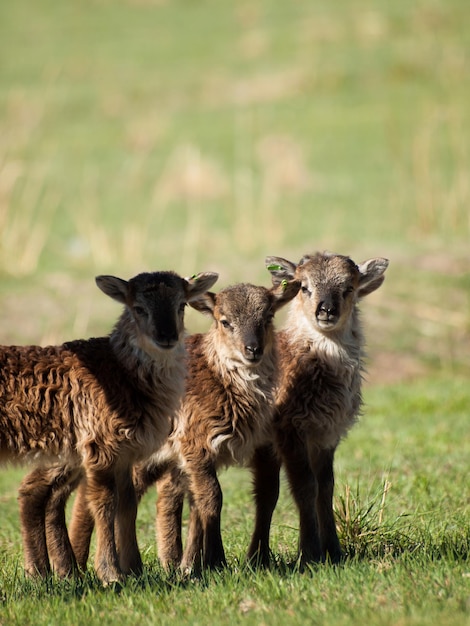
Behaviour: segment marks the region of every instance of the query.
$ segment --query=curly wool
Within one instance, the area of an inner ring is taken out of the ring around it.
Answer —
[[[175,410],[181,394],[181,384],[184,374],[183,356],[174,363],[172,370],[164,374],[150,361],[144,376],[124,368],[113,350],[110,337],[72,341],[60,346],[24,346],[0,347],[0,458],[4,461],[33,461],[45,464],[61,460],[73,465],[84,461],[98,469],[110,467],[124,454],[138,459],[148,455],[163,442],[170,429],[169,413]]]
[[[307,437],[322,449],[334,448],[356,422],[362,405],[361,382],[362,360],[358,361],[334,358],[320,350],[316,351],[312,346],[306,348],[291,338],[285,330],[278,333],[280,360],[283,376],[283,384],[278,394],[276,406],[276,428],[280,442],[291,434],[292,427],[300,438]]]

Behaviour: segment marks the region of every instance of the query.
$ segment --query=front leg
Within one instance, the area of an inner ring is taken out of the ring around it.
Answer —
[[[322,547],[322,557],[326,559],[328,554],[331,562],[338,563],[342,557],[342,552],[336,529],[333,507],[334,481],[334,470],[333,468],[335,449],[320,449],[313,447],[310,451],[310,461],[312,469],[316,477],[318,485],[318,491],[316,505],[318,520],[319,533]]]
[[[300,534],[299,543],[300,562],[301,566],[311,562],[317,562],[322,560],[322,552],[318,526],[316,507],[318,488],[315,476],[311,468],[305,442],[301,441],[296,435],[291,438],[285,439],[282,446],[282,459],[284,463],[291,491],[299,511]]]
[[[163,566],[167,570],[180,565],[182,558],[182,513],[186,488],[184,475],[178,467],[173,466],[160,476],[157,482],[157,491],[158,495],[157,502],[156,532],[159,558]]]
[[[189,493],[197,514],[193,521],[195,525],[194,533],[189,533],[197,538],[199,532],[198,523],[202,530],[202,567],[216,568],[225,565],[226,561],[221,534],[222,491],[217,476],[214,464],[202,456],[197,457],[192,459],[190,463],[186,464],[185,469],[188,479]],[[193,568],[196,549],[195,545],[188,544],[183,556],[182,568],[187,569]]]
[[[86,468],[86,500],[95,524],[96,537],[95,572],[104,585],[116,582],[122,582],[124,578],[119,562],[116,546],[114,528],[117,509],[117,488],[113,469],[101,470]]]
[[[86,571],[91,539],[94,527],[94,518],[87,499],[87,480],[84,476],[78,487],[72,512],[70,527],[70,539],[72,547],[77,563],[79,569],[84,572]]]
[[[116,481],[117,489],[117,503],[115,526],[116,547],[119,557],[120,567],[125,574],[133,573],[138,575],[142,570],[142,562],[136,536],[135,525],[137,510],[137,498],[133,483],[130,469],[122,471]],[[75,500],[70,528],[71,541],[78,565],[81,570],[85,571],[89,554],[90,544],[95,522],[89,503],[87,493],[88,489],[86,479],[80,483]]]
[[[253,489],[255,504],[255,527],[248,551],[248,559],[254,565],[269,566],[270,554],[269,540],[272,517],[279,497],[280,473],[280,463],[271,445],[256,449],[251,465],[253,476]]]
[[[190,493],[189,498],[189,519],[186,546],[181,564],[181,570],[185,573],[193,572],[198,573],[203,569],[204,563],[203,555],[204,549],[204,531],[201,519]]]
[[[119,472],[116,477],[116,481],[118,494],[118,502],[115,525],[116,546],[119,557],[119,562],[122,570],[126,575],[131,573],[138,575],[142,572],[143,566],[136,535],[136,523],[138,503],[136,492],[134,488],[132,477],[132,468],[130,467]]]
[[[156,483],[170,468],[170,463],[166,461],[160,464],[153,462],[151,458],[149,461],[136,464],[133,468],[133,482],[138,501],[140,501],[150,486]]]

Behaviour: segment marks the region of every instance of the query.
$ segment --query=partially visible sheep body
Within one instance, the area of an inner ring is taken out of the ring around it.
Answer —
[[[135,450],[135,436],[141,436],[142,456],[150,455],[154,449],[154,442],[163,441],[169,429],[169,414],[162,418],[162,406],[175,409],[176,401],[183,389],[183,354],[181,350],[177,358],[162,353],[162,361],[169,361],[163,377],[149,358],[147,365],[148,380],[140,379],[138,369],[124,367],[111,347],[109,337],[74,341],[51,347],[25,346],[0,347],[0,461],[52,463],[60,456],[67,459],[71,465],[80,464],[82,458],[98,469],[108,466],[112,458],[123,452],[123,446]],[[159,395],[160,405],[144,401]],[[143,394],[142,403],[136,403],[136,389]],[[167,368],[173,369],[173,376],[169,378]],[[104,411],[107,419],[100,419]]]
[[[329,558],[334,562],[340,561],[342,553],[336,530],[332,504],[334,487],[334,453],[340,441],[356,421],[362,406],[361,384],[364,367],[364,339],[357,306],[359,299],[374,291],[382,284],[388,261],[382,258],[372,259],[357,266],[349,257],[324,253],[305,256],[298,265],[277,257],[268,257],[267,263],[276,285],[280,280],[296,278],[301,281],[301,290],[291,305],[285,327],[278,335],[281,378],[276,399],[275,426],[275,454],[268,448],[259,450],[255,457],[255,499],[257,503],[256,523],[248,554],[251,560],[269,564],[269,530],[273,511],[278,498],[280,463],[285,466],[291,490],[299,511],[300,519],[299,551],[302,564]]]
[[[188,372],[186,391],[182,407],[177,417],[175,429],[166,445],[146,463],[135,468],[135,484],[140,494],[157,478],[157,536],[159,556],[164,566],[179,565],[185,570],[202,567],[218,567],[226,561],[220,530],[222,494],[216,471],[222,466],[251,463],[255,449],[271,440],[272,428],[273,393],[277,377],[277,358],[272,320],[276,311],[296,295],[300,283],[284,281],[281,286],[270,289],[243,284],[227,288],[216,295],[208,293],[190,305],[211,315],[215,321],[208,332],[187,338]],[[190,520],[186,549],[182,552],[181,517],[184,497],[187,490],[190,502]]]
[[[185,371],[184,330],[184,306],[188,300],[204,292],[215,282],[217,275],[209,274],[186,280],[171,272],[156,272],[138,275],[129,281],[110,276],[97,277],[97,285],[108,295],[126,306],[110,337],[72,341],[56,347],[23,346],[0,347],[0,461],[33,462],[36,467],[23,481],[19,495],[26,570],[31,575],[46,575],[50,570],[47,541],[54,537],[54,524],[58,525],[58,535],[51,549],[59,561],[59,573],[67,574],[74,566],[74,555],[66,534],[64,516],[57,502],[64,505],[69,491],[84,477],[87,501],[97,529],[96,571],[103,583],[122,580],[123,575],[115,546],[114,525],[117,512],[127,515],[117,503],[127,497],[130,517],[137,505],[131,482],[119,481],[119,476],[130,475],[132,464],[149,456],[164,443],[170,429],[171,418],[178,406],[183,392]],[[46,511],[51,511],[52,528],[46,529]],[[134,563],[140,563],[136,540],[131,537],[137,554],[133,555]],[[124,518],[121,525],[129,526]]]

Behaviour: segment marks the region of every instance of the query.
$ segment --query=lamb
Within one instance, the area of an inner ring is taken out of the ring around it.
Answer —
[[[296,295],[300,286],[298,281],[289,279],[270,289],[243,284],[227,288],[216,295],[207,292],[191,305],[212,316],[215,322],[205,335],[197,335],[189,339],[187,347],[189,356],[187,388],[176,428],[167,447],[135,474],[139,493],[167,454],[177,458],[157,483],[158,496],[157,509],[157,538],[160,559],[165,567],[180,564],[183,571],[208,567],[215,568],[226,564],[220,526],[223,495],[217,477],[217,470],[224,466],[250,464],[255,449],[271,438],[274,387],[277,380],[277,354],[272,321],[276,312]],[[185,488],[189,491],[190,519],[186,548],[181,557],[181,512]]]
[[[213,318],[212,327],[204,334],[194,334],[187,339],[188,371],[185,396],[172,433],[166,444],[146,462],[139,464],[134,470],[134,481],[139,498],[156,480],[158,494],[156,523],[159,558],[166,569],[179,566],[185,571],[197,570],[203,567],[218,567],[226,562],[220,527],[222,493],[216,471],[223,466],[250,463],[255,449],[270,440],[274,388],[277,377],[277,357],[272,320],[276,311],[295,296],[300,286],[300,282],[284,280],[270,289],[249,284],[238,284],[224,289],[217,294],[209,292],[192,301],[191,306]],[[186,493],[190,503],[190,520],[186,547],[183,555],[181,527],[183,503]],[[90,521],[78,492],[73,515],[79,517],[85,543],[90,541],[86,531]]]
[[[374,258],[357,265],[349,257],[325,252],[304,256],[297,265],[280,257],[267,257],[266,262],[275,285],[284,280],[299,279],[302,287],[293,301],[283,330],[278,333],[281,376],[276,396],[275,427],[275,450],[267,446],[256,451],[254,462],[254,489],[256,505],[256,520],[248,555],[253,562],[265,566],[269,565],[269,535],[272,516],[279,495],[279,474],[281,462],[285,467],[291,491],[299,511],[300,523],[299,549],[301,566],[328,558],[335,563],[343,557],[336,530],[332,501],[334,489],[334,454],[339,443],[356,421],[361,409],[361,383],[364,370],[364,338],[359,316],[358,301],[382,285],[388,259]]]
[[[213,285],[218,276],[213,273],[203,273],[186,280],[173,272],[141,273],[128,281],[112,276],[97,276],[96,283],[102,291],[125,307],[111,334],[105,337],[71,341],[58,346],[20,346],[0,347],[0,462],[33,462],[36,468],[22,481],[19,496],[26,573],[45,576],[50,572],[48,546],[59,563],[59,573],[67,574],[75,559],[66,531],[53,538],[54,524],[65,523],[63,509],[68,494],[81,480],[86,486],[87,503],[97,529],[96,573],[104,584],[121,581],[125,575],[120,565],[116,543],[122,540],[122,535],[115,536],[114,526],[125,528],[131,534],[126,539],[131,545],[130,559],[137,568],[140,558],[135,537],[135,513],[137,502],[130,477],[133,464],[149,456],[163,444],[170,430],[171,417],[179,405],[184,389],[185,368],[184,329],[184,308],[187,302],[198,297]],[[49,515],[52,528],[46,529],[46,519]]]

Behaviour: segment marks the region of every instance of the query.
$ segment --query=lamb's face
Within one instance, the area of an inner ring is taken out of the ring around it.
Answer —
[[[357,300],[357,296],[360,283],[360,273],[358,268],[350,258],[340,255],[317,254],[317,255],[303,257],[296,269],[296,276],[301,282],[301,288],[297,298],[298,305],[302,308],[306,319],[319,331],[328,333],[344,327],[351,315]]]
[[[156,272],[151,274],[141,275],[129,281],[131,299],[128,307],[135,322],[139,345],[148,351],[151,343],[160,350],[171,350],[181,341],[184,330],[184,313],[187,300],[182,278],[169,272]]]
[[[122,319],[131,326],[132,343],[151,355],[157,351],[168,351],[183,343],[184,327],[184,312],[186,303],[206,292],[216,281],[218,277],[217,273],[206,272],[195,275],[190,278],[183,278],[170,270],[150,273],[141,273],[128,281],[112,276],[98,276],[96,280],[98,287],[110,297],[124,304],[126,308]]]
[[[342,330],[352,318],[357,302],[380,287],[384,280],[384,274],[388,266],[388,260],[382,257],[370,258],[357,266],[351,258],[342,255],[327,253],[318,253],[304,256],[298,264],[283,258],[271,256],[266,258],[266,265],[271,274],[274,285],[282,285],[283,282],[295,279],[300,282],[301,288],[293,303],[292,313],[289,317],[294,331],[298,331],[300,326],[314,329],[325,334]]]
[[[220,362],[225,362],[228,368],[242,366],[255,367],[260,364],[267,353],[271,351],[274,339],[273,319],[276,312],[295,297],[300,287],[299,281],[287,279],[269,289],[244,283],[225,288],[217,294],[208,292],[190,302],[192,307],[212,317],[214,322],[210,332],[210,340]]]
[[[229,361],[237,361],[252,368],[262,361],[264,353],[271,349],[273,340],[273,320],[275,312],[274,299],[268,289],[247,284],[239,284],[225,289],[216,296],[213,314],[218,341],[218,349]]]

